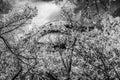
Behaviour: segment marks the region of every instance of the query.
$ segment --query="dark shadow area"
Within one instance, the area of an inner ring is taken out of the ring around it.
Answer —
[[[0,14],[7,14],[12,7],[10,3],[8,1],[0,0]]]
[[[119,16],[120,18],[120,8],[117,9],[117,11],[116,9],[112,15],[114,17],[118,17]]]

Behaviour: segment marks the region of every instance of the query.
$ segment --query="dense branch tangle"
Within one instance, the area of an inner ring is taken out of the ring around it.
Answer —
[[[58,21],[58,22],[52,22],[52,23],[45,24],[44,26],[40,27],[40,32],[39,32],[39,35],[40,35],[39,38],[40,38],[40,36],[42,37],[42,36],[45,36],[46,34],[49,34],[49,33],[61,33],[61,34],[71,35],[71,30],[67,28],[64,25],[68,23],[62,22],[61,21]],[[41,35],[40,34],[41,34]]]
[[[43,28],[42,26],[37,34],[36,42],[37,40],[39,46],[39,42],[40,44],[42,41],[40,41],[40,39],[43,40],[43,41],[43,45],[45,41],[45,45],[51,46],[52,48],[52,49],[50,48],[50,51],[56,52],[57,51],[58,51],[61,58],[61,61],[64,67],[67,74],[66,79],[67,80],[71,79],[70,78],[70,75],[72,63],[72,60],[74,47],[76,43],[77,38],[74,36],[75,35],[71,33],[75,31],[71,28],[65,26],[65,25],[69,25],[71,24],[64,22],[66,23],[62,22],[64,23],[58,21],[58,22],[51,23],[43,26]],[[56,37],[51,39],[49,43],[48,41],[47,45],[45,40],[44,42],[43,38],[44,36],[45,38],[48,34],[48,38],[50,35],[53,35],[53,37],[55,33],[57,35],[57,39]],[[45,51],[49,51],[49,50],[47,50]],[[50,79],[53,80],[53,79],[54,78]]]
[[[3,35],[3,34],[11,32],[15,30],[15,29],[19,29],[18,28],[23,26],[29,22],[29,20],[31,20],[35,15],[36,17],[37,9],[35,8],[26,7],[22,10],[16,10],[18,9],[13,10],[8,14],[4,15],[3,20],[1,23],[0,28],[0,34]]]
[[[51,43],[52,42],[51,44],[59,44],[61,43],[62,47],[64,43],[67,44],[67,43],[71,44],[73,44],[68,42],[71,41],[72,43],[72,29],[66,28],[64,25],[67,23],[61,22],[57,21],[59,22],[50,23],[46,25],[45,25],[42,27],[40,27],[39,32],[37,34],[36,42],[37,40],[39,44],[40,43],[39,40],[43,38],[43,37],[48,35],[52,35],[56,34],[57,36],[58,37],[53,40],[56,40],[54,41],[56,42],[52,41],[53,39],[51,39]]]

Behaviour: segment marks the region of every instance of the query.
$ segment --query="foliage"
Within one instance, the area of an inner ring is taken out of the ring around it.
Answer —
[[[36,14],[36,9],[33,9],[29,7],[26,8],[17,12],[16,10],[11,13],[5,15],[4,21],[3,23],[1,19],[0,34],[0,45],[4,45],[0,47],[0,79],[3,80],[58,80],[119,80],[120,78],[120,52],[120,46],[119,42],[120,30],[120,18],[118,17],[115,18],[107,12],[103,14],[98,14],[93,17],[95,18],[90,18],[87,16],[83,14],[81,14],[79,21],[74,21],[73,17],[75,16],[73,11],[71,9],[63,8],[63,11],[66,18],[66,21],[59,21],[51,22],[42,26],[38,28],[34,26],[33,30],[29,31],[29,33],[24,34],[24,36],[17,41],[16,41],[14,37],[10,37],[21,27],[25,26],[31,22],[29,22]],[[100,27],[101,29],[97,28]]]
[[[98,79],[102,80],[109,79],[119,79],[120,76],[118,75],[120,74],[119,69],[119,42],[115,42],[118,41],[119,41],[119,17],[115,18],[114,18],[110,15],[107,13],[100,17],[102,19],[100,23],[103,27],[102,30],[100,30],[96,28],[90,31],[80,32],[79,30],[75,30],[73,25],[73,28],[66,27],[66,25],[67,25],[71,26],[68,24],[59,22],[62,25],[58,26],[58,21],[56,26],[54,23],[50,23],[49,25],[43,26],[37,34],[34,41],[35,41],[36,49],[39,48],[39,50],[37,54],[39,55],[37,59],[38,59],[38,65],[36,65],[36,71],[40,71],[47,72],[52,75],[58,77],[54,80],[58,79],[61,80],[68,80],[70,79],[75,80],[80,79],[85,80],[89,79],[94,80],[92,79],[98,80]],[[50,76],[46,76],[45,78],[50,78]],[[67,30],[67,34],[65,33]],[[114,32],[114,33],[111,32],[115,31]],[[57,36],[57,37],[54,36],[58,35]],[[48,74],[43,74],[46,75]],[[62,48],[61,46],[62,44]]]
[[[79,56],[80,54],[80,59],[81,57],[84,62],[83,67],[86,70],[82,72],[85,73],[80,75],[83,75],[81,76],[84,80],[85,77],[93,80],[93,79],[97,80],[98,79],[102,80],[105,79],[119,79],[120,76],[118,75],[120,74],[118,65],[119,61],[119,43],[119,36],[118,38],[119,32],[118,30],[119,26],[119,17],[115,18],[114,18],[108,14],[105,14],[102,19],[101,23],[103,26],[103,31],[98,31],[100,30],[95,29],[87,33],[82,34],[79,34],[79,48],[78,46],[76,50],[78,54]],[[114,24],[114,28],[113,26]]]
[[[27,7],[23,8],[23,10],[16,9],[18,10],[13,9],[10,13],[6,14],[5,13],[3,18],[1,18],[0,31],[0,45],[1,43],[0,49],[1,53],[0,54],[1,55],[0,58],[0,79],[3,80],[7,79],[8,80],[12,79],[13,80],[14,80],[15,76],[14,76],[12,76],[16,74],[16,72],[18,72],[21,66],[20,62],[24,62],[22,63],[26,64],[21,58],[28,60],[30,59],[24,56],[20,55],[20,53],[23,53],[21,52],[25,50],[22,50],[21,45],[18,44],[15,39],[14,34],[16,31],[17,30],[29,23],[31,18],[32,19],[36,14],[36,9],[32,9],[32,8],[25,6]],[[13,79],[11,78],[13,77]]]

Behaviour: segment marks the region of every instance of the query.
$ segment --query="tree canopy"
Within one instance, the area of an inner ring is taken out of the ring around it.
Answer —
[[[76,0],[45,0],[45,2],[51,2],[57,6],[62,5],[61,10],[61,15],[59,20],[55,21],[51,21],[41,26],[34,25],[30,31],[26,31],[25,27],[26,28],[28,24],[32,24],[32,20],[38,15],[38,8],[28,5],[23,6],[25,7],[9,7],[9,5],[5,5],[7,6],[3,8],[3,4],[8,4],[5,2],[8,0],[0,0],[0,6],[1,15],[0,20],[0,80],[119,80],[120,78],[120,23],[120,19],[119,15],[113,13],[119,12],[119,5],[114,8],[114,4],[119,3],[119,0],[80,0],[82,1]],[[42,0],[36,0],[39,1],[44,1]]]

